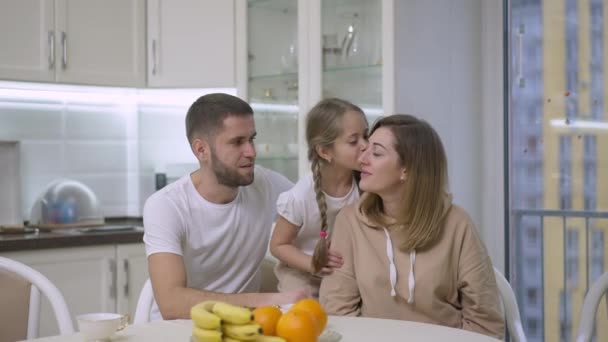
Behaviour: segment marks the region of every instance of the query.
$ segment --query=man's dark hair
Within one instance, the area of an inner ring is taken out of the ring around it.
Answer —
[[[209,137],[216,133],[223,125],[224,120],[230,116],[240,116],[253,115],[253,111],[250,105],[238,97],[222,93],[212,93],[200,97],[191,105],[187,113],[186,120],[186,132],[190,144],[196,135],[201,135]]]

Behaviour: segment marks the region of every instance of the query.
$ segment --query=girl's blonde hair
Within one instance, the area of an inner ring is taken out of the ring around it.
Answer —
[[[321,166],[328,162],[319,156],[317,152],[317,147],[331,147],[343,131],[342,124],[342,119],[345,113],[349,111],[359,112],[363,116],[363,111],[357,106],[347,101],[336,98],[329,98],[321,101],[312,108],[307,115],[306,120],[306,137],[308,148],[308,158],[311,162],[311,166],[314,182],[314,190],[316,194],[316,200],[319,208],[321,219],[321,236],[318,241],[312,257],[312,266],[315,273],[317,273],[328,264],[328,250],[325,236],[328,230],[327,213],[327,206],[324,194],[321,187]]]
[[[381,127],[391,130],[395,140],[394,148],[398,154],[400,163],[405,168],[407,175],[404,186],[402,208],[394,229],[400,230],[403,240],[399,247],[402,251],[423,250],[431,246],[440,237],[444,211],[447,209],[443,197],[448,185],[447,162],[445,151],[439,135],[427,122],[410,115],[398,114],[382,118],[377,121],[371,131],[372,133]],[[384,218],[382,200],[377,194],[369,193],[362,202],[361,207],[362,213],[373,221],[386,226],[387,222]]]

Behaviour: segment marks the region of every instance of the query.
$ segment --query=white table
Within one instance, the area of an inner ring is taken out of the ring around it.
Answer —
[[[339,332],[342,336],[341,342],[371,342],[381,339],[391,338],[401,341],[413,342],[418,341],[426,342],[433,341],[465,342],[495,342],[500,340],[482,335],[458,329],[435,325],[406,321],[353,317],[340,317],[330,316],[327,328]],[[119,333],[111,340],[117,342],[145,341],[150,342],[159,341],[190,341],[192,321],[188,320],[178,320],[174,321],[160,321],[130,326]],[[40,342],[84,342],[83,337],[79,334],[51,337],[33,340]]]

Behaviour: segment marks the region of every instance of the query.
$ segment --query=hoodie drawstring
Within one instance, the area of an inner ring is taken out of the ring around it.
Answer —
[[[387,238],[386,251],[389,263],[389,275],[391,286],[391,296],[394,297],[396,296],[396,292],[395,288],[397,280],[397,274],[396,267],[394,261],[393,247],[391,238],[387,229],[383,228]],[[414,274],[414,267],[416,255],[416,251],[412,250],[409,255],[410,262],[410,266],[408,283],[409,295],[407,301],[408,304],[413,304],[414,302],[415,279]]]

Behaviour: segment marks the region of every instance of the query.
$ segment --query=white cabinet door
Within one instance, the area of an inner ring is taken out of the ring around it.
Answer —
[[[0,79],[43,81],[54,81],[54,66],[55,62],[52,54],[54,22],[53,17],[53,0],[1,0],[0,5]]]
[[[155,87],[234,87],[236,83],[235,78],[235,7],[234,0],[148,0],[148,86]]]
[[[56,0],[56,36],[57,82],[68,83],[123,86],[141,86],[145,84],[145,23],[145,0]]]
[[[137,244],[133,244],[117,245],[116,250],[116,256],[118,272],[117,275],[117,312],[123,314],[129,314],[133,319],[140,291],[148,277],[148,271],[147,260],[143,243]]]
[[[116,292],[115,281],[116,277],[115,246],[101,246],[55,249],[5,253],[1,255],[26,264],[42,273],[60,290],[66,301],[73,318],[79,314],[95,312],[115,312]],[[49,303],[43,295],[42,298],[39,331],[40,336],[49,336],[59,334],[54,314]],[[77,324],[74,318],[74,326],[77,330]]]

